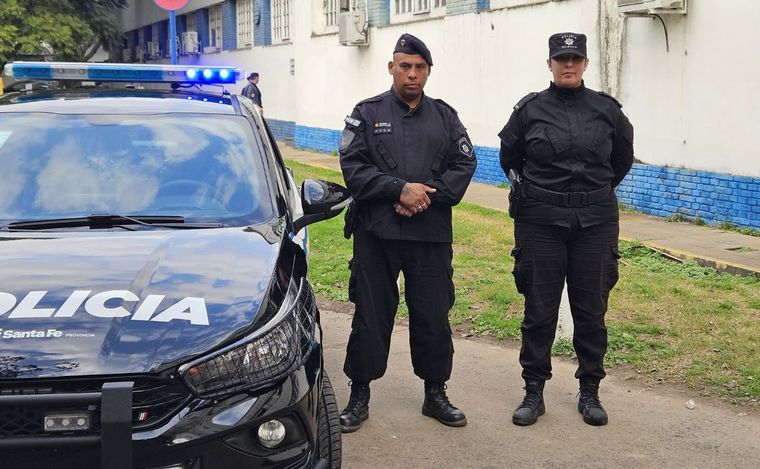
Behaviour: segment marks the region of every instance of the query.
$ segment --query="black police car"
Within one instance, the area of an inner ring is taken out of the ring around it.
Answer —
[[[0,97],[0,368],[0,466],[4,468],[99,468],[187,469],[275,467],[341,467],[340,428],[334,394],[323,366],[319,312],[306,276],[308,243],[305,225],[337,215],[349,201],[348,193],[338,185],[307,179],[300,194],[259,109],[250,100],[198,84],[233,84],[241,72],[227,68],[107,64],[15,63],[6,65],[6,73],[24,79],[90,81],[93,86],[13,93]],[[125,81],[144,85],[108,84]]]

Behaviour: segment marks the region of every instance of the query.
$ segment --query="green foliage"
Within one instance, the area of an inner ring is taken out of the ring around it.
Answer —
[[[85,61],[94,54],[102,44],[108,51],[120,46],[122,34],[114,16],[115,9],[127,7],[127,0],[1,0],[0,5],[0,66],[21,56],[28,55],[45,55],[57,60]]]

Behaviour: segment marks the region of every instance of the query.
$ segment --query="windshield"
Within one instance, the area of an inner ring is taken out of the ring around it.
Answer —
[[[262,222],[272,217],[274,210],[263,162],[249,124],[243,117],[205,114],[121,115],[64,115],[37,113],[13,114],[0,114],[0,173],[4,181],[0,188],[0,219],[5,222],[88,216],[101,213],[125,215],[166,215],[181,216],[190,221],[218,222],[233,225],[247,225]]]

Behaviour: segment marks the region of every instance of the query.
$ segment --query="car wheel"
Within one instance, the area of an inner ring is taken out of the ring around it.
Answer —
[[[326,372],[327,371],[323,371],[321,396],[318,411],[318,454],[320,459],[325,458],[328,462],[328,467],[332,469],[339,469],[341,465],[342,452],[341,445],[341,433],[339,417],[339,411],[332,385]]]

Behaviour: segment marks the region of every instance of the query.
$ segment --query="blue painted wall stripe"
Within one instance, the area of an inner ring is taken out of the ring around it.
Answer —
[[[664,217],[669,217],[676,214],[692,220],[699,218],[708,223],[719,223],[727,221],[739,226],[760,229],[760,178],[640,164],[634,164],[632,170],[616,190],[620,202],[643,213]],[[303,149],[329,153],[337,153],[341,131],[295,124],[294,145]],[[499,164],[499,149],[494,147],[474,146],[479,162],[473,181],[496,184],[507,182]]]

